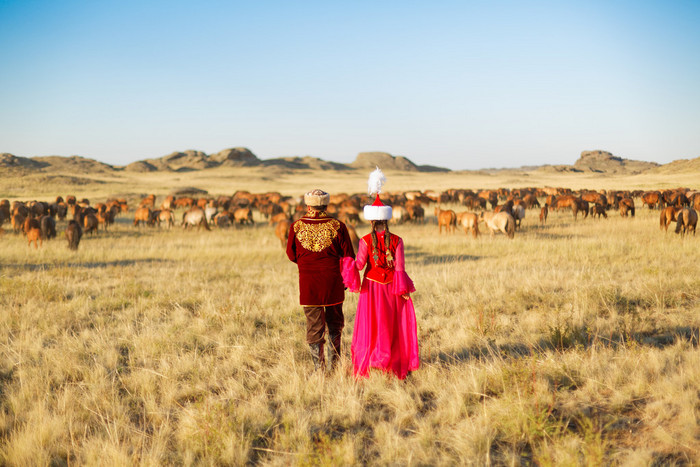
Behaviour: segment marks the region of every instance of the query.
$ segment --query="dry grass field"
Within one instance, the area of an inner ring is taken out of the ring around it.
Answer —
[[[313,374],[304,336],[304,315],[298,303],[296,266],[288,261],[272,231],[256,214],[256,226],[208,232],[132,227],[129,212],[110,230],[83,239],[77,252],[70,251],[62,234],[36,251],[22,236],[7,231],[0,238],[0,464],[13,465],[242,465],[353,465],[700,465],[700,264],[700,237],[684,238],[658,230],[658,211],[642,210],[637,199],[637,217],[624,219],[612,210],[608,219],[572,219],[570,212],[552,212],[546,226],[539,226],[536,213],[529,210],[513,241],[501,236],[439,235],[432,217],[424,224],[391,226],[406,242],[407,270],[414,280],[422,368],[402,382],[379,373],[358,382],[349,375],[349,350],[357,296],[347,293],[344,367],[334,374]],[[233,169],[224,171],[101,179],[78,186],[6,178],[0,184],[0,197],[47,200],[70,193],[98,202],[113,194],[166,193],[179,186],[195,186],[216,194],[231,194],[238,189],[299,195],[313,184],[331,191],[362,192],[367,174],[307,174],[296,176]],[[690,184],[690,178],[605,178],[540,176],[388,175],[387,190],[553,185],[575,188],[652,188]]]

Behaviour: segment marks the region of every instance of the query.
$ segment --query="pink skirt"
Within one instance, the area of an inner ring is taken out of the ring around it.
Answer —
[[[416,318],[412,300],[406,300],[394,292],[399,284],[382,284],[365,279],[362,283],[354,325],[351,350],[355,377],[367,377],[371,368],[392,372],[400,379],[404,379],[409,371],[413,371],[419,368],[419,350],[418,346]]]

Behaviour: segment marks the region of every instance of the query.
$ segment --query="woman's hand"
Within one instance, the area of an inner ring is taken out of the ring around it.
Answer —
[[[409,300],[410,298],[410,293],[404,293],[406,294],[402,294],[401,297],[405,300]]]

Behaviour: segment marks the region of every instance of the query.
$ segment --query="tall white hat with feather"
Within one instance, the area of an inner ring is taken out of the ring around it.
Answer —
[[[386,182],[386,178],[380,169],[377,166],[376,170],[371,173],[368,180],[368,192],[370,196],[376,193],[376,198],[372,205],[368,205],[364,206],[364,216],[367,221],[375,220],[390,220],[392,217],[392,208],[383,204],[379,198],[379,194],[383,186]]]

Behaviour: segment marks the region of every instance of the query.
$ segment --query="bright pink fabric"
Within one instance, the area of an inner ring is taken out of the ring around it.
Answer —
[[[417,325],[412,299],[406,300],[400,295],[415,291],[413,283],[404,270],[404,260],[403,243],[401,239],[394,254],[395,262],[394,282],[387,284],[383,284],[366,279],[362,282],[354,326],[351,350],[355,377],[367,377],[371,368],[391,371],[400,379],[404,379],[409,371],[413,371],[419,368],[419,351],[417,339]],[[361,240],[355,264],[358,270],[365,267],[368,257],[368,246]]]
[[[344,257],[340,260],[341,267],[340,267],[344,285],[348,289],[352,292],[359,292],[361,284],[360,277],[358,270],[355,265],[355,260],[351,257]]]

